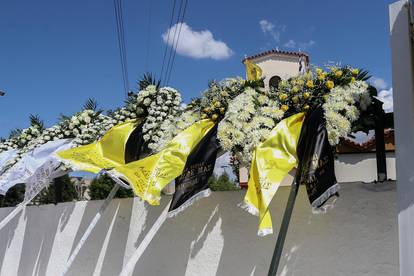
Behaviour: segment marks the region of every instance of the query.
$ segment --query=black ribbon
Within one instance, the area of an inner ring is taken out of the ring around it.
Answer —
[[[337,191],[338,187],[334,170],[334,156],[333,147],[329,144],[328,135],[325,124],[324,113],[324,109],[320,106],[307,115],[303,124],[298,144],[297,151],[299,161],[298,170],[296,176],[296,181],[301,184],[306,185],[308,196],[312,206],[316,208],[321,207],[332,195],[338,195]]]
[[[182,175],[175,179],[175,192],[168,212],[177,212],[191,204],[193,200],[197,199],[198,196],[205,196],[208,189],[208,180],[211,176],[213,172],[219,147],[217,136],[217,123],[202,139],[189,155],[184,169]]]
[[[136,126],[134,130],[130,134],[126,143],[124,156],[125,160],[125,164],[135,161],[140,159],[140,156],[144,149],[144,146],[145,142],[143,138],[143,134],[142,130],[144,123],[143,121],[142,123]]]

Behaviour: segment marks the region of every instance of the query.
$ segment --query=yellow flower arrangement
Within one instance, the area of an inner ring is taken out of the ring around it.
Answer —
[[[321,68],[317,68],[316,71],[317,74],[319,75],[323,73],[323,70]]]
[[[212,118],[212,120],[216,121],[218,119],[218,115],[217,114],[213,114],[211,118]]]
[[[279,95],[279,99],[282,101],[285,101],[288,97],[288,95],[284,93]]]
[[[225,113],[225,108],[223,107],[220,108],[220,113],[223,114]]]
[[[313,88],[314,86],[313,81],[312,80],[308,80],[306,83],[306,86],[309,88]]]
[[[214,107],[219,108],[221,105],[222,104],[218,101],[215,101],[214,103]]]
[[[299,87],[298,86],[294,86],[292,89],[293,94],[294,93],[298,93],[299,91]]]
[[[329,80],[326,82],[326,86],[329,90],[330,89],[334,88],[335,85],[333,81]]]
[[[318,74],[318,80],[323,81],[324,80],[326,76],[326,72],[321,72],[323,73]]]
[[[343,71],[341,70],[339,70],[335,72],[335,77],[339,78],[343,75]]]
[[[311,95],[307,92],[304,92],[303,95],[304,99],[308,99],[310,96]]]
[[[290,107],[286,105],[282,105],[281,108],[282,111],[286,112],[289,108]]]
[[[220,95],[224,97],[228,97],[229,95],[227,91],[223,90],[220,92]]]
[[[310,108],[308,104],[305,104],[303,107],[304,112],[305,111],[309,110],[309,108]]]
[[[299,101],[299,97],[297,96],[296,96],[292,97],[292,99],[293,103],[297,104]]]
[[[359,74],[359,70],[357,69],[352,69],[351,72],[353,75],[358,75]]]

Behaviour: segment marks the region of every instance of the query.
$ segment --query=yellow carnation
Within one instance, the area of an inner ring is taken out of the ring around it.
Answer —
[[[288,97],[288,95],[284,93],[279,95],[279,99],[282,101],[285,101]]]
[[[286,105],[282,105],[281,108],[282,111],[286,112],[289,108],[290,107]]]
[[[303,95],[304,99],[308,99],[310,96],[311,95],[307,92],[303,93]]]
[[[341,70],[339,70],[335,72],[335,77],[339,78],[343,75],[343,71]]]
[[[354,75],[358,75],[359,74],[359,70],[355,68],[356,69],[352,69],[351,73]]]
[[[326,75],[326,73],[324,72],[320,74],[318,74],[318,79],[321,81],[325,79]]]
[[[324,71],[320,68],[318,68],[317,67],[316,72],[318,75],[322,73]]]
[[[214,120],[214,121],[218,119],[218,115],[217,114],[213,114],[212,116],[212,120]]]
[[[333,81],[329,80],[326,82],[326,87],[329,89],[335,88],[333,87],[335,86]]]
[[[309,111],[309,106],[310,105],[306,104],[303,106],[303,110],[307,111],[308,109]]]
[[[299,97],[298,96],[294,96],[293,98],[292,96],[292,100],[295,104],[299,102]]]
[[[313,81],[312,80],[308,80],[306,83],[306,86],[309,88],[313,88],[314,86]]]
[[[292,88],[292,92],[295,93],[299,92],[299,87],[295,86]]]

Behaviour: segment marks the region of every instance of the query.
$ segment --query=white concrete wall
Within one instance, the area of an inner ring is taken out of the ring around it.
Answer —
[[[377,172],[376,157],[375,153],[359,153],[357,154],[340,154],[335,162],[335,172],[338,182],[353,182],[357,181],[368,182],[372,182],[377,180]],[[395,152],[386,152],[387,160],[387,177],[392,180],[396,180]]]
[[[301,188],[287,238],[279,275],[312,276],[320,275],[339,276],[389,276],[398,274],[398,256],[397,215],[395,184],[391,183],[374,185],[370,184],[355,183],[342,185],[341,195],[335,208],[325,215],[312,215],[305,192]],[[277,235],[261,238],[257,237],[257,218],[241,210],[237,205],[242,199],[244,192],[218,192],[202,200],[176,217],[166,221],[136,266],[133,275],[148,276],[236,276],[266,275]],[[0,275],[59,275],[70,253],[95,214],[102,201],[90,201],[28,208],[5,227],[0,234]],[[163,200],[162,206],[152,207],[145,205],[137,199],[118,199],[113,201],[75,261],[68,275],[117,275],[137,247],[169,199]],[[276,234],[289,191],[289,187],[281,187],[271,206],[271,210]],[[0,220],[13,209],[4,207],[0,212]]]
[[[412,2],[404,0],[395,2],[389,6],[390,37],[392,57],[392,73],[394,113],[397,166],[398,205],[399,209],[398,218],[399,222],[400,276],[410,276],[414,275],[414,180],[414,168],[413,164],[414,150],[414,65],[414,52],[412,36],[413,26],[412,28],[414,9],[408,4]]]
[[[340,183],[355,182],[359,181],[367,183],[377,181],[377,172],[376,157],[375,153],[359,153],[357,154],[339,154],[335,162],[335,174],[338,182]],[[389,180],[396,180],[395,152],[387,152],[387,176]],[[288,176],[282,181],[281,186],[290,186],[293,181],[295,174],[295,170],[292,170]]]

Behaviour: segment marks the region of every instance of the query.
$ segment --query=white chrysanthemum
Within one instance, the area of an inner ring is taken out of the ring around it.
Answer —
[[[337,145],[342,137],[346,137],[351,131],[351,124],[359,118],[360,113],[356,105],[357,103],[361,110],[366,110],[371,103],[371,99],[367,91],[368,85],[362,81],[356,81],[346,86],[339,86],[332,89],[324,103],[323,106],[325,114],[326,126],[328,133],[328,139],[330,144],[334,146]]]
[[[271,100],[263,94],[266,91],[257,90],[250,88],[246,88],[243,92],[237,96],[230,102],[224,119],[219,123],[218,130],[218,138],[224,150],[231,151],[235,154],[240,151],[244,154],[239,155],[239,160],[246,165],[251,161],[251,157],[255,147],[262,141],[267,138],[270,132],[279,121],[283,118],[284,112],[278,108],[279,104],[275,101]]]

